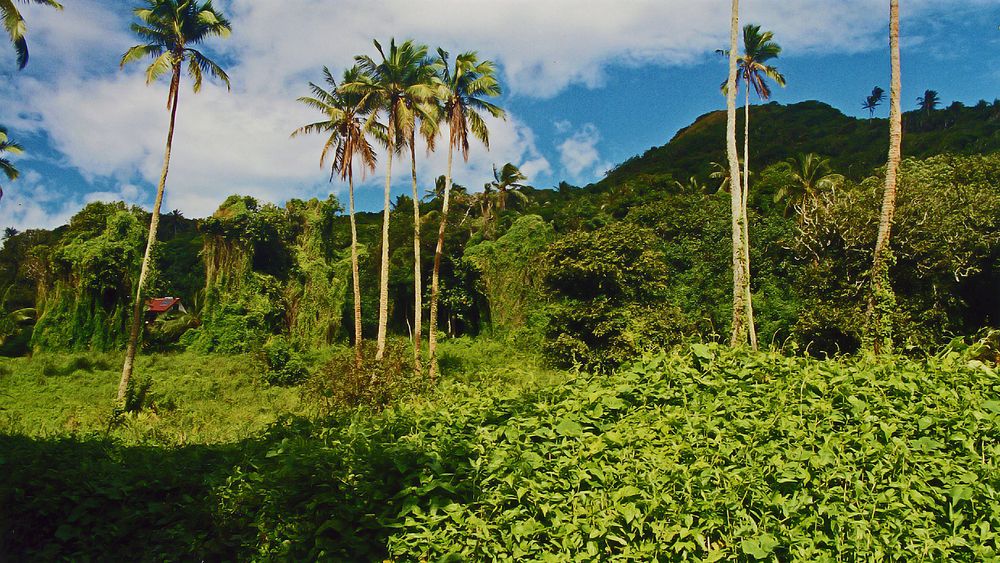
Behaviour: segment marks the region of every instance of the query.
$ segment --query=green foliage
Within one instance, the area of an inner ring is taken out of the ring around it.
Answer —
[[[299,384],[309,377],[309,372],[299,354],[284,337],[277,336],[272,338],[261,348],[261,356],[266,367],[264,378],[270,385],[285,386]]]
[[[567,366],[577,365],[604,373],[635,357],[643,351],[666,346],[679,340],[682,324],[680,311],[665,301],[667,280],[665,261],[654,232],[623,222],[589,232],[571,233],[550,245],[543,258],[544,283],[554,302],[550,308],[546,351],[557,364]]]
[[[485,240],[465,247],[464,259],[474,267],[479,274],[483,289],[489,303],[490,317],[495,326],[504,329],[515,329],[524,325],[533,309],[541,305],[541,273],[538,267],[538,257],[554,236],[552,227],[537,215],[525,215],[517,219],[506,232],[496,240]]]
[[[311,402],[318,404],[321,413],[330,414],[361,407],[380,410],[411,396],[423,388],[424,381],[413,373],[412,362],[412,347],[408,340],[401,339],[388,340],[382,360],[375,360],[375,347],[366,345],[363,349],[363,360],[360,367],[356,365],[353,349],[342,349],[318,370],[305,387],[305,393]]]
[[[341,317],[350,273],[348,256],[333,244],[332,232],[334,217],[341,207],[333,196],[326,200],[290,200],[284,210],[270,204],[261,206],[251,197],[230,196],[214,215],[203,222],[202,230],[205,234],[204,256],[206,276],[205,303],[202,326],[183,338],[183,343],[198,351],[207,352],[239,353],[258,348],[271,335],[286,334],[296,346],[322,346],[332,343],[340,330]]]
[[[122,346],[127,336],[127,327],[134,289],[146,237],[142,212],[137,208],[128,208],[122,203],[106,203],[96,202],[88,205],[72,218],[67,231],[55,246],[34,248],[40,266],[34,274],[38,284],[38,319],[32,338],[32,347],[37,350],[110,350]]]
[[[895,264],[888,266],[889,282],[896,295],[896,304],[884,307],[897,349],[917,348],[929,351],[948,342],[950,333],[969,334],[1000,319],[1000,304],[993,289],[998,281],[997,258],[1000,254],[1000,193],[994,188],[1000,181],[1000,155],[962,157],[945,155],[921,161],[905,160],[901,166],[891,247]],[[794,242],[796,254],[807,266],[798,284],[809,314],[793,329],[802,345],[812,342],[819,351],[854,350],[863,339],[872,248],[876,238],[883,179],[876,175],[858,184],[849,182],[827,199],[803,226]]]
[[[234,445],[173,448],[129,447],[114,441],[0,437],[0,462],[6,475],[0,486],[3,552],[21,559],[102,559],[109,547],[133,549],[151,559],[483,561],[550,560],[834,560],[846,553],[857,559],[981,561],[997,557],[1000,521],[995,464],[1000,451],[1000,403],[993,399],[1000,382],[998,371],[956,350],[921,362],[898,358],[827,361],[740,352],[700,343],[683,352],[654,355],[612,376],[572,378],[541,390],[506,395],[499,386],[453,387],[433,401],[418,401],[376,414],[364,410],[317,422],[285,418],[264,434]]]

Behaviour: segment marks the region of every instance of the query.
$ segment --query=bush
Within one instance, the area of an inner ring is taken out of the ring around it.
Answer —
[[[569,367],[576,366],[599,372],[608,372],[646,351],[667,346],[680,340],[685,324],[681,311],[666,300],[666,264],[653,231],[631,224],[620,223],[591,232],[575,232],[552,244],[544,256],[544,282],[555,302],[549,309],[546,353],[558,366]]]
[[[309,380],[305,392],[307,396],[319,405],[326,414],[343,409],[349,409],[361,406],[381,410],[415,391],[423,382],[413,374],[413,355],[409,340],[388,340],[382,361],[375,360],[375,343],[364,342],[361,368],[356,366],[353,348],[344,350],[333,357]]]
[[[268,384],[280,386],[286,386],[299,384],[308,378],[309,372],[301,356],[285,338],[278,336],[273,338],[263,346],[261,352],[265,369],[264,378]]]

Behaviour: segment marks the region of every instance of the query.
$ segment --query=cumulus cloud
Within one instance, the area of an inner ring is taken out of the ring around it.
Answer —
[[[413,37],[453,52],[473,48],[499,63],[507,96],[551,98],[572,85],[600,88],[611,65],[683,65],[703,60],[727,41],[729,2],[722,0],[636,0],[614,3],[603,0],[422,0],[386,0],[374,3],[360,0],[227,0],[221,5],[233,22],[234,36],[203,46],[231,71],[233,92],[212,84],[195,96],[188,86],[182,93],[165,205],[194,216],[209,214],[228,193],[241,192],[274,202],[342,190],[326,183],[329,172],[318,170],[319,138],[288,139],[289,131],[313,118],[311,110],[295,102],[324,64],[338,70],[351,64],[355,53],[375,54],[370,40]],[[160,173],[168,115],[164,108],[166,83],[145,86],[140,65],[123,72],[117,70],[120,54],[136,41],[126,29],[131,16],[126,5],[95,0],[73,0],[62,13],[29,3],[24,6],[33,58],[27,70],[0,79],[0,121],[16,129],[42,133],[64,157],[63,164],[101,185],[137,186],[135,193],[104,189],[96,198],[118,194],[149,206]],[[777,33],[788,57],[803,53],[854,53],[885,46],[886,8],[877,0],[761,0],[748,6],[742,20],[760,22]],[[493,163],[515,162],[537,183],[552,179],[553,169],[528,125],[514,114],[506,121],[491,120],[491,151],[474,146],[468,165],[456,160],[455,180],[474,189],[490,177]],[[591,125],[573,131],[568,123],[552,123],[559,135],[570,133],[557,147],[559,163],[575,179],[593,179],[608,165],[598,154],[599,133]],[[908,22],[968,6],[970,2],[913,0],[903,13]],[[422,183],[442,173],[447,152],[440,150],[419,164]],[[373,195],[381,188],[381,169],[358,188]],[[42,206],[57,217],[65,200],[49,200]],[[396,189],[407,183],[406,167],[396,167]],[[973,6],[997,5],[1000,0],[973,0]],[[18,222],[33,216],[21,210]],[[1,64],[11,69],[11,53]]]
[[[53,228],[66,223],[73,214],[78,211],[86,202],[84,197],[67,189],[53,186],[43,180],[40,174],[29,172],[20,177],[16,184],[5,185],[4,195],[0,203],[0,228],[12,227],[19,230],[31,228]]]
[[[561,163],[565,171],[572,179],[588,181],[601,176],[611,167],[609,162],[601,159],[597,146],[601,139],[598,129],[591,122],[583,125],[557,145]]]

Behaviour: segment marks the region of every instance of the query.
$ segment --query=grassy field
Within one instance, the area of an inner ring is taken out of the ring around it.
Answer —
[[[326,413],[310,396],[306,386],[278,387],[267,385],[262,378],[263,362],[253,355],[227,356],[183,352],[138,356],[135,378],[138,384],[149,383],[144,410],[124,416],[118,424],[109,426],[121,368],[121,354],[46,354],[28,358],[0,358],[0,434],[14,434],[41,438],[106,433],[127,443],[161,445],[212,444],[238,441],[261,431],[282,416],[316,417]],[[535,386],[558,380],[564,374],[544,368],[537,356],[512,349],[502,341],[457,339],[441,342],[440,354],[444,385],[437,393],[445,395],[455,392],[456,386],[476,388]],[[331,356],[348,352],[342,348],[314,352],[307,361],[316,370]],[[410,395],[409,400],[428,400],[428,394]]]
[[[997,368],[955,353],[925,360],[853,358],[822,361],[700,345],[647,358],[611,376],[597,377],[548,371],[500,342],[457,341],[447,344],[445,381],[435,391],[410,395],[380,413],[362,409],[315,417],[300,389],[267,389],[257,383],[246,359],[164,355],[153,363],[192,369],[207,361],[231,382],[218,382],[218,396],[196,401],[212,385],[192,383],[193,374],[161,375],[153,390],[179,402],[167,415],[136,415],[127,428],[101,434],[100,408],[73,432],[66,428],[66,409],[47,411],[64,418],[47,430],[24,431],[24,417],[16,433],[0,432],[0,530],[0,554],[19,560],[101,560],[113,552],[134,554],[133,560],[530,561],[622,560],[677,561],[997,560],[1000,546],[1000,380]],[[80,377],[78,385],[89,388],[88,369],[64,370],[75,357],[21,360],[22,375],[5,374],[5,389],[42,406],[49,387],[36,379]],[[181,420],[209,427],[217,416],[219,428],[181,436]],[[193,413],[181,419],[181,401],[188,401]],[[112,383],[95,396],[106,405]],[[192,395],[179,394],[174,385],[191,387]],[[73,387],[64,382],[60,392],[73,395]],[[94,365],[93,374],[115,371]]]

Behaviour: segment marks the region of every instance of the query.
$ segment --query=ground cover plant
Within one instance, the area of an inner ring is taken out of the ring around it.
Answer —
[[[378,414],[363,409],[320,420],[284,418],[262,433],[228,444],[170,448],[129,445],[117,439],[0,437],[6,476],[0,485],[6,552],[37,559],[100,559],[109,540],[124,549],[132,545],[149,560],[186,558],[258,560],[711,560],[837,560],[845,554],[856,560],[988,560],[997,556],[1000,413],[1000,375],[995,368],[956,351],[921,361],[903,358],[816,360],[697,344],[681,352],[655,355],[609,376],[566,375],[561,385],[530,386],[508,393],[495,384],[445,383],[440,394],[413,398]]]

